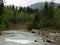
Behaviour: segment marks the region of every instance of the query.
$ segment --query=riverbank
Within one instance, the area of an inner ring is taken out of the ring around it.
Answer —
[[[8,30],[7,34],[12,34],[16,33],[20,31],[26,32],[29,33],[29,32],[36,35],[37,36],[43,37],[42,38],[43,42],[45,42],[56,45],[60,45],[60,33],[56,32],[49,32],[46,30],[41,30],[43,29],[39,30],[33,29],[30,31],[26,30],[11,30],[10,33],[8,29],[7,32]],[[18,31],[16,32],[14,31]],[[35,41],[37,41],[36,39]],[[11,33],[11,31],[12,31],[12,32]],[[3,31],[3,33],[4,33],[4,32]]]
[[[46,41],[46,42],[49,42],[49,43],[54,43],[55,45],[60,45],[60,30],[54,30],[54,29],[44,29],[44,28],[37,30],[36,29],[28,30],[28,27],[27,24],[20,24],[20,23],[17,23],[17,24],[12,24],[12,25],[10,25],[11,26],[5,29],[1,29],[1,32],[2,30],[17,30],[18,31],[18,30],[21,30],[25,32],[30,32],[35,34],[39,36],[42,36],[44,39],[43,38],[44,42]],[[45,40],[46,39],[46,40]]]
[[[0,45],[48,45],[46,44],[51,45],[46,42],[43,42],[42,38],[43,40],[43,37],[37,35],[30,32],[28,32],[17,30],[19,31],[13,30],[9,30],[11,31],[2,31],[2,35],[0,37],[1,41],[0,39]],[[53,45],[53,44],[52,43],[52,45]]]
[[[33,29],[32,32],[33,33],[34,33],[43,37],[44,42],[53,43],[56,45],[60,45],[60,32],[59,32],[55,30],[53,31],[51,30],[47,31],[49,30],[44,30],[40,29],[42,30],[37,30]]]

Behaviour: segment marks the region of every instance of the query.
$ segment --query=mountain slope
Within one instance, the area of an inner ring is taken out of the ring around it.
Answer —
[[[45,3],[46,2],[40,2],[33,4],[27,7],[29,7],[33,9],[37,9],[35,8],[39,9],[43,8]],[[60,3],[55,3],[55,7],[57,7],[59,4]],[[49,1],[48,4],[50,3]]]

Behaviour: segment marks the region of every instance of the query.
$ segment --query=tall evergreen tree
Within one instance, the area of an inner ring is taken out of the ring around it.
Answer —
[[[45,2],[44,9],[44,14],[43,19],[44,23],[44,27],[48,27],[48,18],[49,14],[48,16],[49,9],[48,11],[49,5],[48,7],[48,2]]]
[[[54,18],[54,14],[55,6],[54,2],[50,2],[49,7],[49,18],[53,19]]]
[[[44,9],[44,15],[47,16],[48,14],[48,2],[45,2]]]
[[[0,25],[2,22],[2,20],[3,8],[4,7],[3,0],[0,2]]]
[[[14,6],[14,4],[12,7],[14,12],[13,16],[14,14],[14,19],[13,20],[15,24],[17,22],[16,17],[16,10]]]
[[[39,29],[39,25],[38,27],[40,20],[39,15],[41,14],[39,13],[40,12],[36,13],[34,18],[32,24],[33,29]]]
[[[48,23],[50,27],[54,26],[55,24],[54,14],[55,16],[54,12],[55,14],[55,5],[53,1],[51,2],[50,2],[49,6],[49,10],[48,19]]]
[[[54,21],[54,9],[55,11],[54,6],[54,2],[50,2],[49,6],[47,2],[46,2],[44,6],[44,17],[45,21],[44,24],[45,22],[44,27],[49,27],[53,25]]]

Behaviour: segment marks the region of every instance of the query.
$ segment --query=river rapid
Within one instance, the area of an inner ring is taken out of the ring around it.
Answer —
[[[0,45],[54,45],[49,43],[43,41],[43,37],[36,35],[30,32],[26,32],[18,30],[19,31],[14,30],[11,30],[7,31],[2,31],[2,35],[0,37]]]

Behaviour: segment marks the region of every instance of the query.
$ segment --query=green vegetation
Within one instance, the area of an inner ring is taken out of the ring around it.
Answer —
[[[56,32],[60,33],[60,30],[56,29],[58,30],[48,29],[47,28],[47,32],[52,33],[50,32],[56,33]]]
[[[59,5],[56,9],[54,6],[55,6],[54,2],[51,2],[48,6],[48,4],[49,3],[45,2],[44,8],[40,10],[38,9],[32,9],[28,7],[19,7],[19,10],[18,7],[14,6],[15,5],[11,6],[4,6],[2,2],[2,4],[0,4],[0,29],[8,29],[6,28],[10,27],[10,25],[14,23],[14,24],[18,23],[22,24],[26,24],[29,30],[34,29],[48,28],[58,30],[60,30],[60,7]]]

